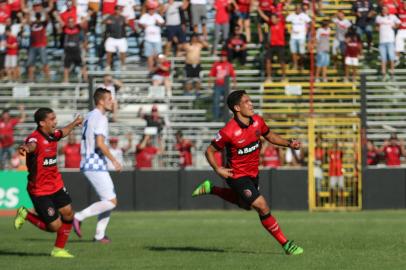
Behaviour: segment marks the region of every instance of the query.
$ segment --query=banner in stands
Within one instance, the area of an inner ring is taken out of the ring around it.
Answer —
[[[27,172],[11,171],[0,171],[0,210],[4,210],[15,209],[21,206],[24,206],[28,208],[32,208],[32,203],[26,189],[27,183]]]

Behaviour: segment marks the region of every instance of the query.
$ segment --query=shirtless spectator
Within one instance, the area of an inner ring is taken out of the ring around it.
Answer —
[[[193,94],[193,89],[197,95],[200,91],[201,85],[200,77],[201,65],[200,67],[201,59],[201,50],[204,48],[208,48],[208,43],[203,40],[199,40],[199,36],[197,34],[193,33],[191,37],[190,43],[185,44],[186,57],[185,62],[186,81],[185,84],[185,95],[189,95]]]

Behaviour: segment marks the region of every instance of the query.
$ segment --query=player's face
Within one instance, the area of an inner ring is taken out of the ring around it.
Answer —
[[[104,97],[103,101],[104,105],[104,109],[107,111],[112,111],[113,107],[113,101],[112,96],[109,92],[109,94],[105,94]]]
[[[239,111],[241,114],[242,115],[246,117],[250,117],[254,115],[255,114],[254,111],[252,102],[249,96],[247,95],[243,95],[238,106],[239,107]]]
[[[55,113],[52,112],[52,113],[47,114],[46,118],[42,121],[40,123],[41,126],[45,132],[49,134],[53,134],[55,130],[57,125],[57,121]]]

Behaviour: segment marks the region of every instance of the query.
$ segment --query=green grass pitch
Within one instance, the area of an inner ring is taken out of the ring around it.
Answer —
[[[262,227],[255,213],[242,211],[179,211],[157,212],[113,212],[108,233],[112,240],[110,245],[97,244],[92,242],[96,219],[89,219],[83,225],[84,238],[80,241],[72,231],[67,248],[72,254],[76,255],[76,259],[56,259],[48,256],[53,244],[55,235],[39,231],[27,222],[20,231],[15,231],[12,226],[13,217],[0,217],[0,269],[7,270],[27,269],[31,270],[60,269],[66,270],[75,269],[203,269],[321,269],[406,269],[406,211],[371,211],[340,213],[319,213],[274,211],[274,213],[286,235],[304,248],[305,252],[302,256],[286,256],[279,245]]]

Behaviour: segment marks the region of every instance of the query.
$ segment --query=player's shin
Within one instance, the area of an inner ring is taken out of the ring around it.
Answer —
[[[58,229],[57,233],[57,237],[55,241],[55,247],[62,249],[64,248],[69,237],[72,227],[72,221],[66,221],[62,220],[62,224],[60,228]]]
[[[275,218],[269,213],[268,214],[261,216],[260,214],[260,219],[263,226],[281,245],[284,245],[288,241],[284,235],[277,222]]]

